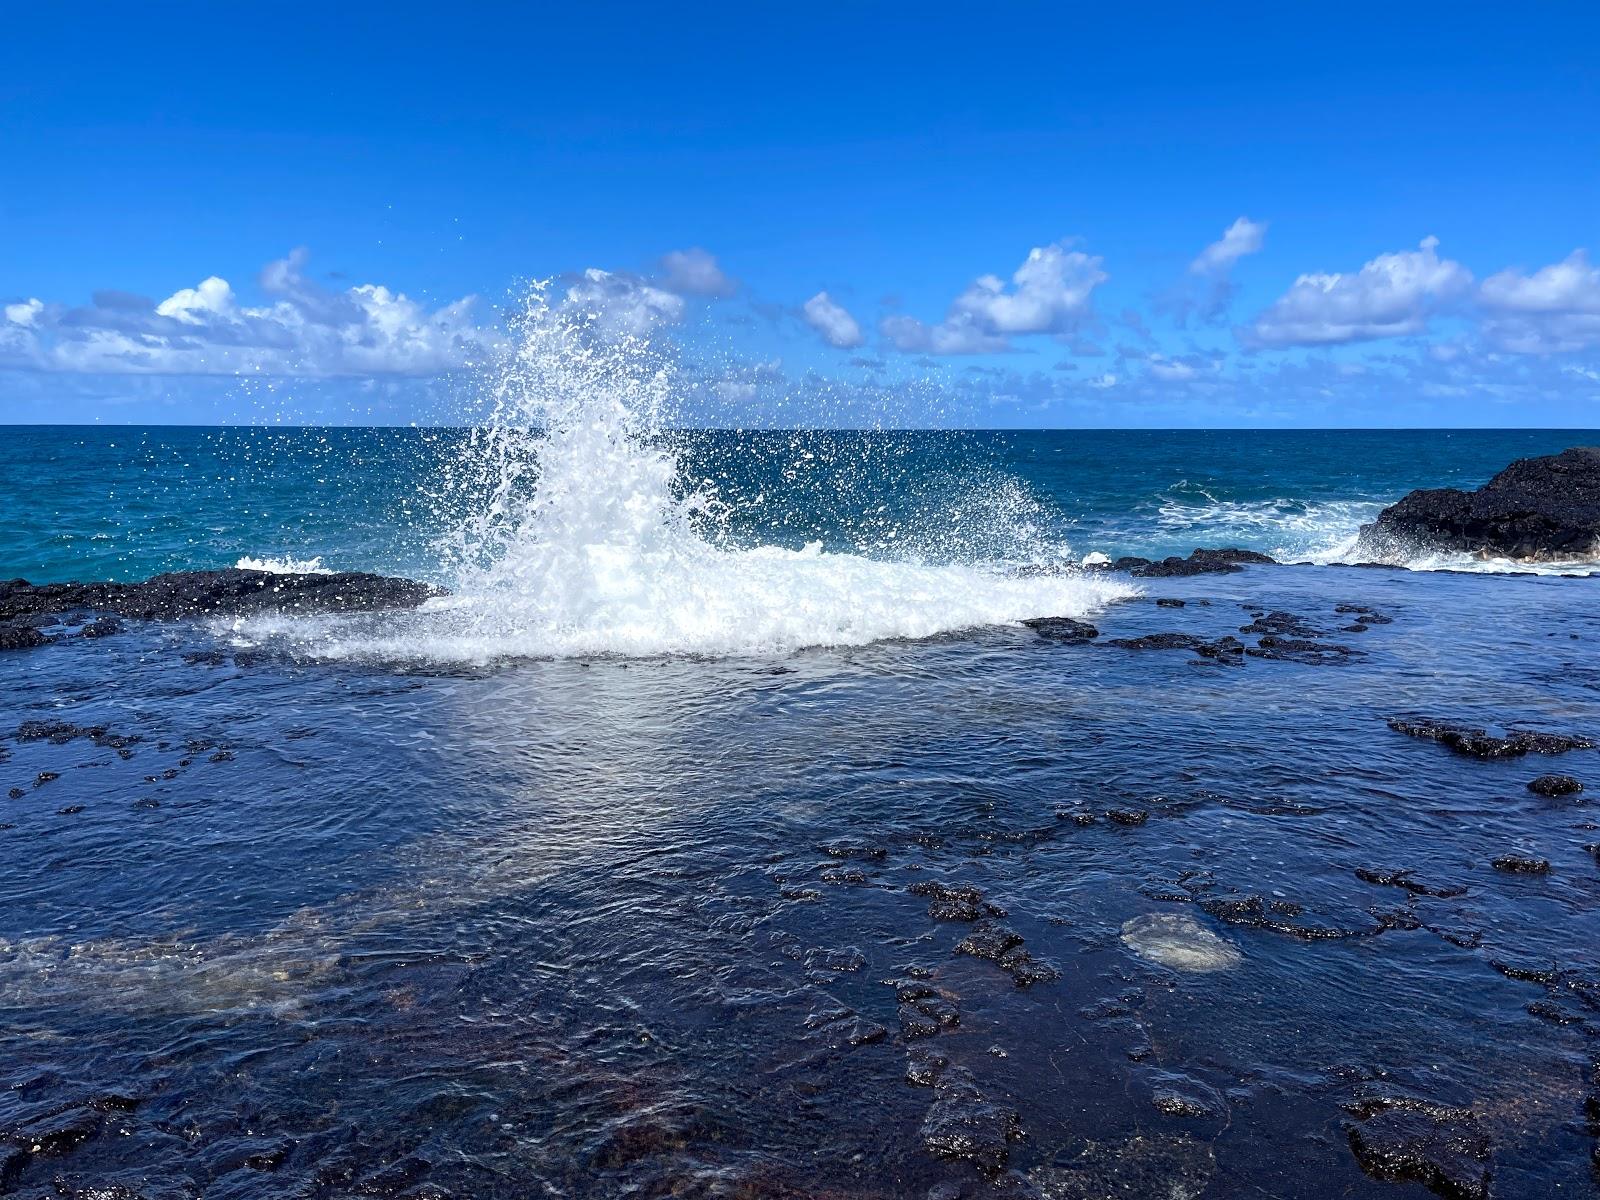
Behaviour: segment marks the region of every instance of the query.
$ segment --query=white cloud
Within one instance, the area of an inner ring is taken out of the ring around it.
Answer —
[[[837,348],[848,349],[861,346],[865,340],[860,324],[845,308],[834,301],[825,290],[805,302],[803,309],[804,317],[808,325],[819,332],[828,344]]]
[[[1508,269],[1484,279],[1479,295],[1487,306],[1509,311],[1553,313],[1583,312],[1600,314],[1600,268],[1590,263],[1585,250],[1577,248],[1562,262],[1543,267],[1529,276],[1515,269]]]
[[[28,328],[35,327],[46,306],[38,299],[30,299],[23,302],[6,305],[3,310],[7,323]]]
[[[1417,250],[1380,255],[1353,273],[1309,274],[1300,276],[1288,292],[1255,319],[1241,335],[1248,344],[1265,347],[1326,345],[1422,333],[1432,312],[1463,296],[1472,285],[1472,274],[1458,262],[1437,257],[1438,239],[1428,236]]]
[[[685,311],[685,302],[681,296],[627,274],[610,272],[597,268],[589,268],[568,290],[566,298],[569,305],[587,315],[602,333],[612,336],[645,337],[659,327],[681,322]]]
[[[159,315],[173,318],[186,324],[203,325],[217,319],[231,320],[237,317],[237,307],[231,287],[226,280],[213,276],[204,280],[195,288],[182,289],[157,305],[156,311]]]
[[[75,308],[45,305],[36,300],[6,306],[6,337],[0,337],[0,365],[35,369],[112,374],[255,374],[314,378],[375,375],[433,376],[466,363],[495,337],[474,323],[474,296],[434,309],[380,285],[364,285],[333,293],[305,279],[300,271],[307,257],[302,249],[267,267],[262,276],[264,290],[277,298],[262,307],[243,304],[227,281],[215,275],[156,302],[119,293],[98,293],[90,306]]]
[[[970,315],[951,316],[939,324],[930,326],[915,318],[898,314],[882,318],[880,331],[896,349],[907,352],[941,355],[977,354],[1003,351],[1011,348],[1008,339],[981,329]]]
[[[1530,275],[1515,269],[1504,270],[1483,281],[1478,296],[1486,312],[1483,328],[1484,337],[1496,348],[1513,353],[1565,353],[1600,345],[1600,267],[1591,263],[1584,249],[1575,250],[1564,260],[1541,268]]]
[[[1092,313],[1092,291],[1108,278],[1102,267],[1102,259],[1056,244],[1034,249],[1012,275],[1010,288],[997,275],[980,276],[953,301],[944,321],[931,326],[909,316],[897,315],[883,319],[879,329],[898,350],[946,355],[994,352],[1009,349],[1012,336],[1045,334],[1068,335]]]
[[[664,275],[661,285],[668,290],[683,295],[694,295],[714,297],[727,297],[737,290],[737,283],[722,271],[714,255],[699,247],[669,252],[660,260]]]
[[[1266,222],[1255,222],[1241,215],[1229,226],[1220,239],[1207,246],[1190,264],[1191,273],[1217,278],[1226,276],[1240,258],[1260,251],[1263,247],[1267,226]]]

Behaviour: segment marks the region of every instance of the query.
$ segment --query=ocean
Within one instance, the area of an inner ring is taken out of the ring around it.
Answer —
[[[172,569],[369,570],[424,578],[448,590],[413,612],[211,618],[49,626],[54,643],[0,654],[0,1192],[25,1196],[166,1197],[1249,1197],[1593,1195],[1600,973],[1596,736],[1600,734],[1600,580],[1429,555],[1400,570],[1346,566],[1358,525],[1414,486],[1479,484],[1512,459],[1600,440],[1594,431],[1238,432],[678,432],[659,419],[639,374],[565,375],[542,358],[529,405],[473,430],[10,428],[0,472],[0,577],[133,580]],[[1086,555],[1186,553],[1199,545],[1257,548],[1289,563],[1169,580],[1077,569]],[[1427,721],[1506,735],[1486,755]],[[1527,784],[1556,771],[1588,790],[1546,795]]]
[[[799,548],[817,541],[829,550],[938,561],[1005,561],[1096,552],[1162,557],[1202,546],[1237,545],[1287,560],[1340,561],[1361,523],[1415,487],[1478,486],[1511,460],[1599,442],[1596,430],[1482,430],[1149,431],[1137,430],[957,431],[685,431],[659,435],[681,455],[684,479],[725,496],[731,514],[717,534],[741,544]],[[0,567],[32,581],[144,578],[161,571],[226,567],[245,559],[287,563],[318,559],[328,569],[381,571],[450,582],[438,545],[479,497],[449,494],[448,477],[471,433],[456,429],[16,426],[5,430],[8,452],[0,466]]]

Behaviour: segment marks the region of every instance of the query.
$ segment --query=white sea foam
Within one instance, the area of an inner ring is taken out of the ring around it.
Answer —
[[[288,555],[280,557],[259,558],[248,556],[241,557],[235,564],[236,569],[266,572],[276,574],[335,574],[333,570],[324,566],[320,556],[307,559],[297,559]]]
[[[1368,559],[1359,547],[1359,527],[1374,520],[1390,501],[1374,499],[1327,500],[1315,501],[1284,496],[1260,501],[1230,501],[1219,499],[1202,487],[1186,482],[1176,485],[1161,501],[1155,524],[1160,534],[1183,536],[1198,546],[1238,545],[1260,549],[1283,562],[1310,562],[1317,565],[1348,564]],[[1416,571],[1463,571],[1493,574],[1589,575],[1600,572],[1600,557],[1544,562],[1479,557],[1471,554],[1421,550],[1394,564]]]
[[[1483,558],[1463,553],[1432,552],[1419,554],[1407,559],[1402,565],[1413,571],[1449,571],[1494,574],[1529,574],[1551,576],[1590,575],[1600,573],[1600,559],[1592,558],[1567,560],[1527,561],[1502,558]]]
[[[480,498],[443,550],[452,594],[415,612],[381,618],[251,619],[234,626],[238,637],[288,639],[302,652],[332,657],[371,656],[478,662],[508,657],[764,653],[908,638],[1047,615],[1083,616],[1137,590],[1125,582],[1074,574],[1016,577],[998,562],[938,561],[919,555],[916,537],[899,538],[894,558],[825,551],[821,545],[736,547],[723,534],[727,512],[715,492],[682,479],[676,458],[657,436],[676,399],[679,377],[668,359],[642,339],[609,337],[586,315],[550,305],[536,289],[492,380],[493,413],[474,433],[449,483]]]
[[[1384,504],[1374,500],[1336,500],[1314,501],[1286,496],[1257,501],[1230,501],[1219,499],[1203,488],[1186,482],[1175,487],[1162,499],[1155,524],[1164,534],[1185,536],[1200,546],[1241,545],[1260,548],[1281,561],[1342,562],[1354,551],[1360,525],[1374,519]]]

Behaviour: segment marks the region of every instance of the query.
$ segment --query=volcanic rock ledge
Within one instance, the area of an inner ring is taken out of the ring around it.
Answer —
[[[1453,488],[1415,490],[1382,512],[1374,522],[1361,528],[1359,554],[1383,562],[1402,562],[1419,552],[1438,550],[1527,561],[1569,560],[1593,557],[1600,546],[1600,447],[1571,448],[1558,455],[1516,460],[1473,493]]]
[[[238,569],[166,573],[138,583],[62,583],[34,585],[20,579],[0,582],[0,648],[19,648],[47,644],[50,639],[39,631],[56,618],[75,613],[110,613],[141,620],[170,620],[212,615],[348,613],[413,608],[441,592],[427,583],[366,573],[284,574]],[[103,636],[113,631],[99,621],[83,629],[84,636]]]

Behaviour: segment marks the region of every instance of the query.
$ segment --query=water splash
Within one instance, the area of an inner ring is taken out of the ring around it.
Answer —
[[[453,593],[415,614],[381,620],[251,621],[236,627],[242,637],[289,637],[304,651],[330,657],[373,656],[480,662],[501,658],[586,655],[747,654],[915,637],[1048,615],[1081,616],[1135,591],[1125,583],[1066,574],[1016,578],[1008,561],[937,557],[914,531],[938,525],[938,519],[915,521],[870,549],[826,549],[820,540],[793,546],[743,544],[731,531],[735,505],[719,497],[714,481],[686,479],[666,431],[686,382],[667,351],[643,337],[608,333],[596,315],[555,304],[537,287],[513,325],[513,338],[490,380],[488,420],[471,434],[440,495],[474,499],[441,549]],[[1026,506],[998,487],[996,515],[1015,514]],[[944,517],[971,521],[981,504]],[[968,547],[987,540],[962,535]]]
[[[235,564],[235,569],[260,571],[275,574],[318,574],[325,575],[335,573],[332,569],[324,566],[322,558],[318,556],[305,559],[297,559],[291,555],[259,558],[247,555],[239,558]]]

